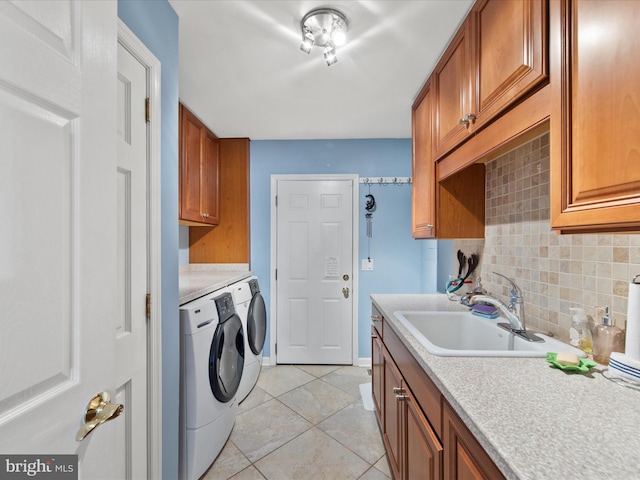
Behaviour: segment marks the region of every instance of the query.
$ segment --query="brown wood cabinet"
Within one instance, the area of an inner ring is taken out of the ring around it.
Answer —
[[[376,308],[372,305],[372,377],[373,399],[380,428],[391,469],[396,480],[463,479],[500,479],[504,477],[472,434],[451,408],[438,389]]]
[[[452,178],[439,183],[436,163],[433,158],[432,139],[433,111],[431,82],[427,81],[412,107],[412,177],[413,187],[411,191],[412,234],[414,238],[484,238],[484,222],[485,218],[484,201],[485,186],[484,179],[484,165],[474,165],[458,173]]]
[[[412,108],[412,215],[412,234],[414,238],[434,238],[436,234],[435,226],[436,222],[436,213],[435,190],[436,186],[435,169],[432,152],[432,96],[431,85],[428,81],[421,91]]]
[[[434,120],[434,137],[433,150],[435,158],[439,158],[445,154],[468,136],[473,126],[472,122],[469,129],[464,122],[465,116],[473,114],[472,88],[471,81],[472,77],[471,62],[470,31],[470,22],[468,18],[463,23],[445,51],[441,59],[436,66],[432,75],[434,94],[434,107],[435,111]]]
[[[219,222],[218,179],[218,138],[191,112],[184,105],[179,104],[179,150],[180,154],[179,187],[179,220],[182,225],[205,225],[216,226]]]
[[[429,80],[421,91],[412,108],[412,223],[412,234],[414,238],[484,238],[485,211],[484,206],[485,187],[484,178],[485,171],[484,165],[473,165],[463,171],[457,172],[453,178],[438,182],[437,167],[432,154],[432,124],[433,116],[431,84]]]
[[[551,170],[551,227],[566,232],[619,231],[640,230],[640,63],[637,59],[640,43],[637,29],[640,18],[640,2],[615,0],[604,1],[552,0],[550,11],[550,36],[552,88],[552,109],[550,138]]]
[[[495,0],[477,0],[417,97],[412,108],[413,172],[412,233],[415,238],[484,238],[485,207],[484,166],[479,164],[496,156],[501,149],[512,145],[522,136],[538,130],[549,118],[548,74],[547,0],[525,0],[514,2]]]
[[[250,142],[249,138],[219,138],[219,178],[220,220],[216,229],[193,226],[189,228],[189,251],[190,263],[233,263],[244,264],[250,262],[250,220],[249,215],[250,207],[249,176]]]
[[[402,437],[406,428],[402,424],[402,415],[401,406],[398,397],[402,395],[404,388],[403,378],[389,353],[383,348],[383,408],[382,412],[383,426],[383,439],[387,452],[389,462],[395,478],[399,480],[404,478],[401,474],[403,454],[402,447]]]
[[[379,334],[374,325],[371,326],[372,343],[372,397],[376,416],[380,425],[382,425],[382,407],[383,385],[384,360],[383,357],[382,342]]]
[[[444,470],[444,479],[474,480],[491,480],[505,478],[496,466],[489,458],[480,444],[447,402],[443,402],[443,442],[445,451]]]
[[[434,158],[439,159],[538,87],[548,81],[547,54],[547,0],[523,0],[515,2],[507,2],[499,0],[478,0],[452,40],[434,70],[432,77],[434,92]]]

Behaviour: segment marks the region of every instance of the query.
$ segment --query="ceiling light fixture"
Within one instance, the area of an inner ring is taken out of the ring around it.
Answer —
[[[324,47],[324,57],[328,66],[332,65],[337,62],[336,47],[346,44],[346,34],[348,30],[348,25],[346,17],[340,12],[331,8],[321,8],[310,11],[306,14],[300,24],[302,36],[302,41],[300,47],[301,50],[309,54],[314,46]]]

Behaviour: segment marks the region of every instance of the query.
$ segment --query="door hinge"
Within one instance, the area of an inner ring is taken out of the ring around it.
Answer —
[[[277,342],[275,345],[275,353],[277,356]]]
[[[149,293],[147,294],[146,295],[146,318],[150,318],[151,316],[151,297]]]
[[[275,269],[275,279],[277,282],[277,269]]]
[[[146,123],[150,123],[150,98],[148,97],[146,98],[145,99],[145,119]]]
[[[275,207],[278,207],[278,197],[276,194],[275,199]]]

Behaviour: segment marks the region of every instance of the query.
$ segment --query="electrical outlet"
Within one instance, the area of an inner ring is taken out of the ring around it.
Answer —
[[[367,259],[362,259],[362,271],[373,271],[373,260],[369,258]]]

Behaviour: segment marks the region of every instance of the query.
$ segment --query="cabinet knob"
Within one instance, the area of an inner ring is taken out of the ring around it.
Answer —
[[[202,213],[202,217],[207,218],[210,216],[209,213]]]
[[[403,388],[401,387],[393,387],[392,392],[397,395],[402,393],[403,392]]]
[[[404,394],[400,394],[396,395],[396,400],[399,401],[405,401],[408,397],[408,395]]]
[[[460,119],[459,122],[460,125],[464,125],[468,128],[470,125],[470,123],[475,122],[476,118],[477,117],[473,114],[469,113],[464,116],[464,118]]]
[[[382,321],[383,317],[379,315],[372,315],[371,317],[372,321]]]

